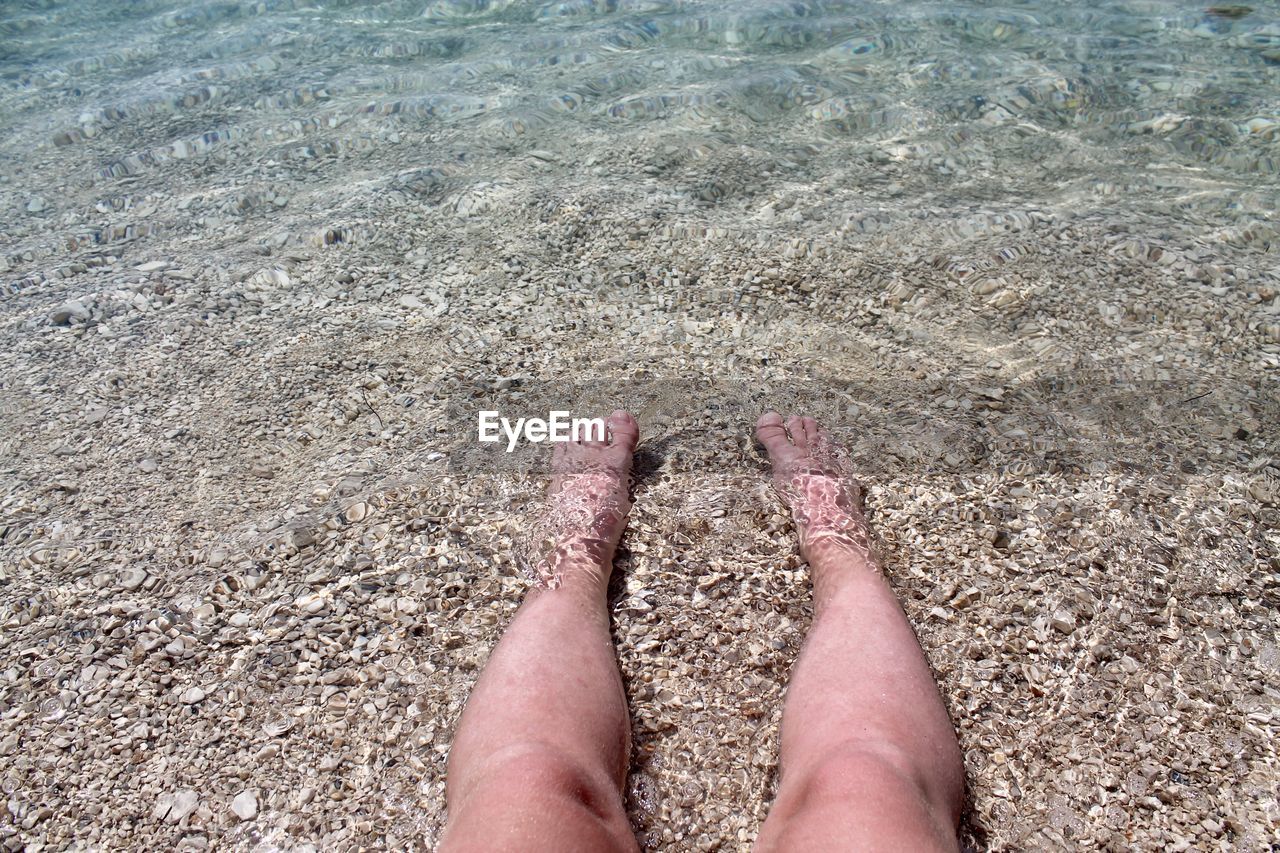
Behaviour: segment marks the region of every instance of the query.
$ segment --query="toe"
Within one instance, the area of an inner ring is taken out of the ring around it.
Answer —
[[[776,412],[770,411],[763,414],[758,420],[756,427],[756,436],[773,458],[784,454],[793,449],[781,416]]]
[[[815,422],[815,427],[812,434],[815,442],[826,445],[833,444],[834,442],[830,433],[824,426]]]
[[[798,449],[807,450],[809,446],[808,437],[805,432],[804,427],[804,419],[799,416],[792,415],[786,419],[785,423],[786,429],[790,436],[792,442]]]
[[[634,451],[639,437],[639,425],[632,414],[624,410],[616,410],[606,419],[607,435],[611,447],[615,447],[630,453]]]
[[[814,418],[808,417],[802,418],[804,431],[808,445],[813,448],[817,443],[819,432],[818,424]]]
[[[586,426],[580,433],[578,437],[578,443],[587,448],[605,448],[609,446],[608,435],[608,424],[606,420],[603,432],[590,425]]]

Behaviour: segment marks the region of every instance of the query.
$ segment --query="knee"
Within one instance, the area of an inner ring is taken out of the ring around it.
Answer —
[[[906,755],[891,747],[874,747],[853,744],[837,747],[813,766],[805,775],[802,791],[805,799],[818,801],[847,800],[860,796],[870,786],[881,788],[913,787],[915,783],[913,770]]]
[[[582,850],[635,850],[635,844],[624,809],[620,789],[605,771],[591,771],[545,743],[531,742],[505,746],[477,761],[463,776],[451,775],[448,781],[448,804],[449,818],[440,849],[449,851],[547,849]]]
[[[806,772],[799,781],[797,801],[805,807],[821,807],[852,803],[869,804],[877,802],[911,810],[917,808],[927,812],[938,822],[954,826],[958,820],[963,798],[963,775],[953,767],[949,756],[934,766],[922,766],[918,756],[888,744],[848,743],[833,749]]]
[[[459,799],[465,799],[475,794],[504,800],[537,798],[566,801],[583,806],[599,816],[608,812],[608,800],[613,787],[612,781],[590,771],[564,756],[562,752],[545,743],[528,742],[503,747],[486,758],[463,783]]]
[[[851,845],[877,849],[954,850],[956,846],[955,828],[958,817],[959,801],[952,807],[930,792],[930,783],[908,754],[889,745],[853,743],[837,746],[793,777],[784,776],[778,800],[761,833],[758,850],[818,850]]]

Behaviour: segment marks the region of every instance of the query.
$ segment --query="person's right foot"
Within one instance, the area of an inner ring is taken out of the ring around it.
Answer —
[[[628,411],[616,410],[606,420],[606,434],[602,441],[586,438],[556,444],[552,457],[552,483],[541,523],[544,527],[541,558],[534,567],[539,584],[549,588],[559,587],[568,575],[589,579],[603,590],[608,581],[615,549],[623,530],[629,509],[628,478],[639,433],[638,423]]]
[[[815,555],[830,549],[844,550],[872,565],[876,564],[870,540],[870,531],[863,513],[861,489],[850,475],[844,451],[814,419],[792,416],[785,420],[777,412],[766,412],[757,422],[756,435],[768,452],[773,468],[773,481],[777,491],[790,508],[799,534],[801,553],[812,563]]]

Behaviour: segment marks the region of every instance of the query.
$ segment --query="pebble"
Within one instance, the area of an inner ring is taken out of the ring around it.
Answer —
[[[327,602],[324,597],[313,594],[307,594],[300,597],[295,601],[295,605],[307,614],[316,614],[323,610],[327,607]]]
[[[279,737],[287,733],[294,727],[295,723],[294,718],[285,716],[271,720],[263,724],[263,729],[266,734],[272,737]]]
[[[1077,625],[1075,617],[1071,612],[1063,609],[1056,610],[1050,620],[1050,624],[1054,629],[1063,634],[1069,634],[1073,632]]]
[[[201,688],[197,686],[189,688],[181,694],[180,700],[183,704],[190,705],[198,704],[206,698],[206,692]]]
[[[78,300],[73,300],[61,305],[50,314],[50,318],[53,323],[59,325],[68,325],[74,321],[82,323],[88,321],[91,317],[91,313],[84,303]]]
[[[193,790],[180,790],[172,793],[164,793],[159,796],[152,813],[153,817],[163,820],[171,824],[177,824],[194,812],[199,804],[199,795]]]
[[[133,591],[139,588],[145,581],[148,575],[146,571],[139,567],[135,566],[125,569],[121,579],[121,586],[128,591]]]
[[[155,473],[158,469],[158,463],[153,459],[148,457],[140,461],[138,466],[143,473]]]
[[[236,795],[231,804],[231,809],[241,821],[251,821],[257,816],[259,806],[256,793],[252,790],[245,790]]]
[[[29,201],[25,209],[30,213],[39,213],[45,210],[46,204],[42,198],[38,197],[32,197]]]
[[[311,530],[304,528],[296,528],[289,531],[288,536],[289,544],[295,549],[300,550],[314,544],[316,540],[314,534]]]
[[[412,310],[418,310],[422,309],[426,306],[420,299],[415,296],[406,294],[401,296],[398,300],[398,304],[402,307]]]

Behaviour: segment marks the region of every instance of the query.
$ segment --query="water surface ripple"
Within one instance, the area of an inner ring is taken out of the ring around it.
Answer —
[[[1280,31],[1275,4],[1213,8],[1194,3],[1058,3],[688,2],[681,0],[568,0],[540,3],[464,0],[368,3],[280,1],[175,5],[165,2],[24,3],[6,7],[0,108],[11,131],[0,144],[14,160],[40,145],[66,149],[57,161],[75,181],[104,193],[130,180],[207,184],[254,157],[277,163],[347,158],[347,167],[326,174],[334,205],[363,205],[387,190],[441,192],[447,204],[480,214],[501,199],[530,201],[545,189],[602,191],[601,203],[621,211],[680,218],[710,228],[784,231],[789,235],[904,236],[933,219],[937,240],[1008,229],[1018,215],[1086,216],[1141,223],[1265,252],[1275,244],[1280,130]],[[147,226],[106,212],[113,225],[81,215],[96,242],[146,234]],[[395,157],[418,171],[409,175],[363,175],[364,165],[406,143],[416,148]],[[54,237],[45,228],[18,226],[10,262]],[[544,168],[527,168],[531,151]]]

